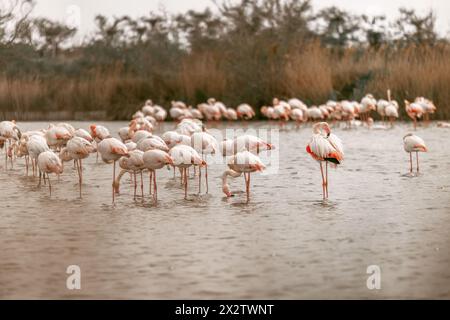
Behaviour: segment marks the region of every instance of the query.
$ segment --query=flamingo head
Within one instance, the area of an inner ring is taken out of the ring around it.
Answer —
[[[224,184],[226,185],[223,185],[222,190],[225,194],[227,197],[231,197],[233,196],[229,188],[228,184]]]
[[[165,158],[165,159],[166,162],[164,162],[168,165],[172,165],[174,164],[173,159],[171,156],[167,155]]]

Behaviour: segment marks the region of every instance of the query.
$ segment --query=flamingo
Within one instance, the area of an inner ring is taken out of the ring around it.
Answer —
[[[49,125],[48,129],[45,134],[46,140],[47,138],[47,143],[49,147],[54,149],[55,150],[59,150],[66,145],[69,140],[74,136],[71,132],[70,128],[60,125],[56,125],[56,126],[52,124],[50,125]]]
[[[376,110],[376,107],[377,101],[373,96],[372,94],[368,94],[361,100],[361,104],[360,117],[362,121],[367,122],[368,119],[370,115],[370,111],[375,110]]]
[[[246,187],[246,193],[247,203],[249,202],[250,196],[250,175],[254,172],[263,171],[265,168],[264,164],[261,161],[258,156],[246,150],[244,150],[237,153],[229,159],[228,165],[229,169],[225,171],[222,175],[222,191],[226,194],[227,198],[232,196],[227,180],[228,176],[234,177],[238,177],[244,174],[244,176]]]
[[[122,142],[115,138],[106,138],[99,143],[97,147],[97,151],[101,154],[102,160],[107,163],[113,162],[113,168],[112,191],[112,199],[113,205],[115,202],[115,193],[114,186],[116,166],[116,161],[120,159],[122,156],[129,157],[129,153],[126,147]]]
[[[134,132],[131,130],[129,135],[131,138],[132,142],[137,143],[142,140],[153,136],[153,134],[145,130],[139,130]]]
[[[300,109],[301,111],[305,112],[307,108],[306,104],[302,101],[296,98],[291,98],[293,99],[289,99],[287,102],[291,107],[292,110],[296,109]]]
[[[46,151],[41,153],[40,153],[37,159],[37,165],[40,171],[39,178],[39,183],[38,187],[42,186],[41,185],[41,177],[43,174],[44,180],[47,173],[47,178],[49,185],[50,197],[52,192],[50,179],[49,174],[54,173],[58,175],[63,173],[63,169],[62,162],[58,156],[54,152],[50,151]]]
[[[162,138],[158,136],[154,135],[149,137],[139,140],[137,144],[137,149],[138,149],[144,152],[150,150],[154,149],[158,149],[167,152],[169,151],[169,148]]]
[[[11,166],[13,166],[12,151],[13,140],[15,142],[20,141],[21,137],[21,131],[14,121],[3,121],[1,122],[0,123],[0,144],[3,145],[7,142],[9,142],[9,148],[7,145],[5,156],[5,169],[7,169],[8,156],[10,156],[11,160]]]
[[[73,134],[74,137],[79,137],[84,139],[91,143],[94,141],[94,140],[89,132],[83,129],[79,128],[80,129],[75,130]]]
[[[415,103],[411,103],[407,100],[405,100],[405,109],[408,115],[414,122],[414,128],[416,131],[417,127],[417,123],[418,119],[422,117],[424,113],[424,110],[421,104]]]
[[[187,200],[187,182],[188,184],[187,169],[192,165],[201,167],[206,165],[206,163],[200,156],[195,149],[189,146],[179,144],[169,150],[169,154],[173,160],[173,166],[177,167],[181,170],[182,174],[182,180],[184,184],[185,194],[184,199]]]
[[[311,119],[314,121],[316,121],[324,118],[324,117],[321,110],[316,106],[311,106],[311,107],[307,109],[305,114],[306,116],[306,120]]]
[[[319,162],[322,177],[323,199],[328,199],[328,161],[336,165],[340,164],[344,157],[343,146],[341,140],[336,135],[332,134],[328,123],[324,122],[320,122],[313,126],[313,135],[309,143],[306,148],[306,150],[313,158]],[[325,174],[324,176],[322,162],[326,162]],[[323,129],[325,134],[321,133]]]
[[[296,108],[291,111],[290,116],[292,120],[296,121],[297,127],[299,127],[300,123],[304,121],[304,115],[303,110],[299,108]]]
[[[28,153],[31,159],[33,171],[33,176],[35,176],[37,161],[37,160],[39,156],[42,152],[50,151],[50,149],[47,143],[47,141],[43,136],[37,135],[32,135],[26,143]]]
[[[236,108],[237,114],[238,117],[243,120],[251,120],[254,116],[255,118],[255,113],[252,107],[248,104],[244,103],[245,104],[241,104]]]
[[[240,136],[235,138],[233,142],[233,149],[234,153],[236,153],[243,148],[244,148],[249,151],[258,154],[262,151],[267,150],[271,150],[276,149],[274,145],[265,141],[258,137],[251,135],[242,135]]]
[[[137,150],[129,151],[127,156],[121,157],[119,160],[119,166],[123,169],[119,175],[119,183],[116,178],[114,182],[114,188],[118,193],[118,187],[120,182],[120,178],[123,174],[123,171],[131,173],[134,179],[134,200],[136,200],[137,179],[136,175],[139,171],[141,180],[141,185],[140,183],[141,191],[142,201],[144,201],[143,185],[143,179],[142,172],[144,168],[143,156],[144,152],[136,149]]]
[[[442,128],[450,128],[450,123],[442,122],[438,122],[437,125],[437,127]]]
[[[413,170],[412,159],[412,152],[416,152],[417,173],[419,173],[419,160],[418,153],[421,152],[427,152],[428,150],[423,139],[411,133],[409,133],[403,137],[404,146],[404,150],[408,153],[410,154],[410,172],[411,174]]]
[[[415,99],[415,103],[417,103],[421,105],[424,111],[424,119],[427,124],[428,124],[430,118],[430,114],[434,114],[437,108],[436,107],[432,101],[426,98],[422,97],[418,97]]]
[[[224,114],[225,119],[230,120],[237,120],[238,118],[238,116],[236,110],[232,108],[227,108]]]
[[[80,197],[81,199],[82,193],[83,171],[82,160],[88,157],[90,153],[92,153],[96,151],[95,147],[87,140],[81,137],[75,137],[67,142],[67,146],[61,150],[60,154],[63,155],[67,152],[71,159],[75,160],[75,164],[76,166],[79,179],[79,189]]]
[[[160,122],[164,121],[167,117],[167,111],[163,108],[160,106],[156,106],[158,105],[154,106],[154,111],[155,109],[153,116],[158,122]]]
[[[161,150],[156,149],[152,150],[145,151],[143,157],[143,164],[144,168],[148,169],[150,173],[150,193],[151,191],[152,177],[153,179],[153,198],[155,204],[157,201],[157,189],[156,174],[156,170],[163,168],[166,165],[173,165],[173,160],[171,156],[166,152]]]
[[[155,112],[155,108],[154,108],[152,100],[148,99],[145,103],[143,107],[141,109],[142,113],[146,116],[153,116],[154,112]]]
[[[201,154],[202,160],[204,160],[204,156],[210,154],[215,154],[218,149],[218,145],[217,141],[213,136],[206,132],[195,132],[191,137],[191,145],[197,152]],[[209,191],[208,180],[208,166],[205,161],[205,173],[206,189],[206,193],[210,192]],[[201,168],[199,168],[199,195],[201,192]]]
[[[385,114],[388,118],[392,128],[394,125],[394,120],[398,118],[399,117],[398,112],[398,103],[395,101],[390,101],[388,105],[385,108]]]

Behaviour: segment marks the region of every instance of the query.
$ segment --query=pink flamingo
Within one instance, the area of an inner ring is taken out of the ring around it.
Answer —
[[[344,157],[342,142],[336,135],[332,134],[328,123],[324,122],[320,122],[313,126],[313,135],[308,145],[307,144],[306,150],[315,160],[319,161],[322,178],[323,195],[323,199],[328,198],[328,161],[336,165],[340,164]],[[322,162],[326,162],[325,174],[324,176]],[[321,133],[323,129],[324,133]]]
[[[122,142],[115,138],[107,138],[103,140],[98,144],[97,150],[101,155],[103,161],[107,163],[113,162],[113,168],[112,191],[112,197],[113,205],[115,202],[115,191],[114,186],[116,167],[116,161],[120,159],[122,156],[129,157],[128,149]]]
[[[258,156],[246,150],[244,150],[237,153],[230,158],[228,164],[229,169],[225,171],[222,175],[222,189],[228,198],[229,197],[233,196],[229,188],[227,181],[228,176],[234,177],[238,177],[244,174],[246,189],[247,202],[249,202],[250,196],[250,175],[254,172],[263,171],[265,168],[264,164],[261,161]]]
[[[410,154],[410,172],[411,174],[413,170],[412,159],[412,152],[416,152],[417,173],[419,172],[419,162],[418,153],[421,152],[427,152],[428,150],[423,139],[417,136],[410,133],[403,137],[404,146],[404,150]]]
[[[70,158],[75,160],[75,164],[77,171],[79,179],[79,187],[80,199],[82,194],[83,171],[82,160],[88,157],[90,153],[96,152],[96,148],[87,140],[83,138],[79,137],[75,137],[67,142],[67,146],[61,150],[60,154],[62,155],[61,158],[64,158],[64,154],[67,152],[69,156],[66,159]]]
[[[149,150],[144,153],[143,158],[143,164],[144,168],[148,169],[150,173],[150,193],[151,191],[152,177],[153,179],[153,198],[155,204],[157,201],[157,189],[156,174],[156,170],[160,169],[167,165],[173,165],[173,160],[171,156],[166,152],[161,150],[156,149],[152,150]]]
[[[187,200],[187,185],[188,181],[187,168],[193,165],[196,166],[205,166],[206,162],[202,159],[195,149],[189,146],[179,144],[169,150],[169,154],[173,160],[173,166],[177,167],[181,170],[182,176],[182,181],[184,185],[185,193],[184,199]]]
[[[47,175],[47,179],[49,184],[50,197],[52,192],[50,178],[48,173],[54,173],[58,175],[63,172],[63,168],[62,163],[60,159],[54,152],[50,151],[46,151],[41,153],[40,153],[37,160],[37,164],[40,171],[39,178],[39,183],[38,187],[42,186],[41,185],[41,176],[43,175],[45,181],[45,175]]]

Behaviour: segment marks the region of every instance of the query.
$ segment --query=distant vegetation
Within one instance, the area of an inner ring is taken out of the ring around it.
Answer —
[[[404,99],[413,99],[417,96],[425,96],[433,100],[438,108],[436,118],[450,118],[450,45],[448,39],[439,38],[435,29],[435,16],[433,12],[417,13],[413,10],[401,9],[395,21],[387,21],[384,16],[357,16],[333,6],[314,13],[309,0],[244,0],[229,2],[216,2],[217,10],[189,11],[178,16],[162,12],[152,12],[135,20],[127,16],[112,18],[97,15],[95,35],[80,45],[69,45],[77,30],[61,22],[30,16],[34,3],[30,0],[12,0],[12,7],[0,4],[0,112],[15,112],[18,118],[25,118],[24,114],[63,114],[70,118],[81,112],[92,112],[110,119],[126,119],[148,98],[167,107],[172,99],[181,99],[194,106],[212,96],[233,107],[243,101],[258,108],[271,102],[273,97],[285,98],[298,97],[308,104],[318,104],[330,99],[360,99],[367,91],[379,98],[386,98],[386,90],[390,87],[394,98],[403,104]]]

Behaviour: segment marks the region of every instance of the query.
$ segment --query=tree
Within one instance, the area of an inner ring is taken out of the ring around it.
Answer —
[[[317,17],[320,25],[321,22],[324,26],[319,29],[319,34],[323,42],[327,45],[343,48],[355,42],[359,42],[358,33],[360,30],[360,18],[333,6],[333,7],[326,8],[320,11]]]
[[[386,26],[385,24],[386,20],[386,16],[381,15],[370,17],[366,15],[362,15],[361,18],[362,18],[363,26],[362,28],[365,34],[365,39],[369,45],[369,46],[374,48],[378,48],[384,43],[388,40],[386,34]]]
[[[431,45],[435,43],[438,37],[435,28],[436,17],[433,11],[431,10],[423,16],[419,16],[413,9],[400,8],[400,16],[394,23],[395,32],[398,40],[402,42],[412,42],[418,44],[426,44]]]
[[[43,18],[39,18],[34,21],[38,34],[43,40],[43,45],[42,49],[51,51],[53,57],[57,57],[59,49],[62,44],[73,36],[76,32],[77,28],[71,28],[66,25],[65,24]]]
[[[11,44],[20,39],[28,38],[30,31],[30,25],[29,16],[34,7],[34,0],[3,0],[0,4],[0,44]]]

